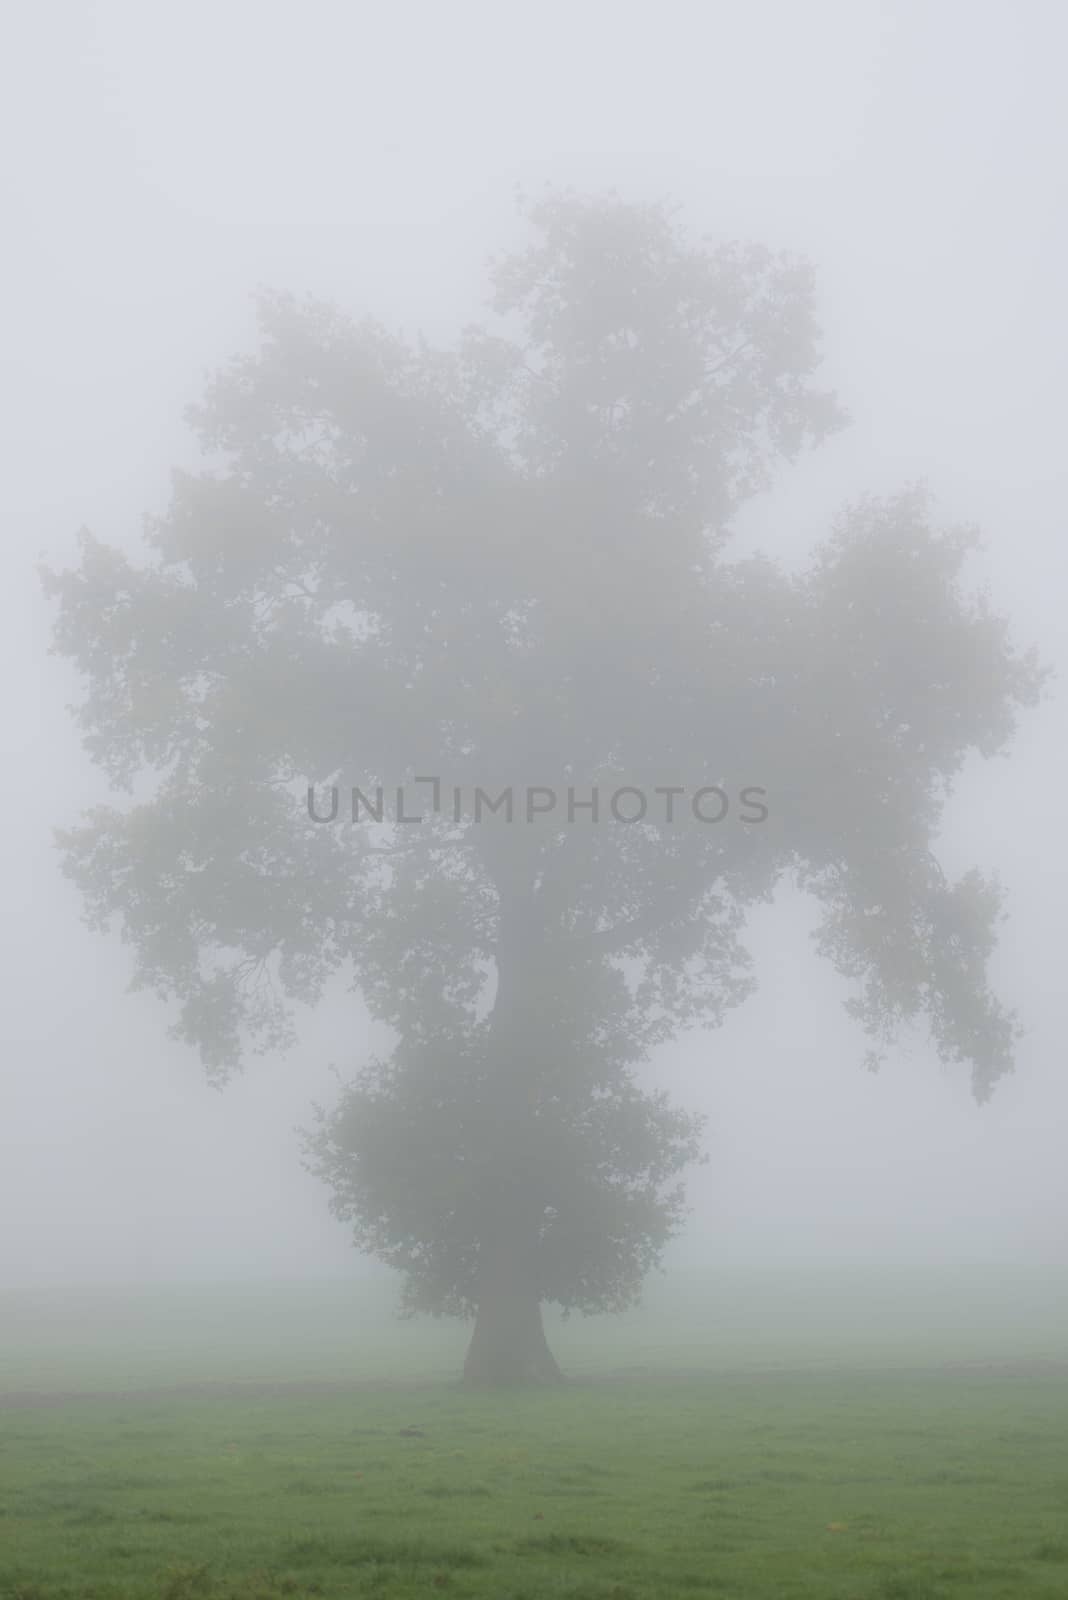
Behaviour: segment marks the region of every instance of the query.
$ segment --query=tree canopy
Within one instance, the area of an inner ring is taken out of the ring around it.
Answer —
[[[729,553],[734,516],[781,468],[844,424],[836,398],[820,389],[814,276],[807,264],[758,247],[691,239],[666,208],[563,192],[529,203],[530,244],[493,266],[492,318],[442,350],[288,294],[262,297],[260,349],[223,368],[189,416],[205,455],[202,471],[175,474],[169,511],[148,523],[140,562],[83,534],[80,565],[44,578],[58,602],[56,645],[88,683],[78,716],[87,749],[120,790],[148,783],[148,797],[94,810],[59,839],[93,925],[118,924],[133,953],[135,981],[176,1005],[175,1029],[220,1083],[253,1051],[291,1045],[293,1001],[315,1002],[339,969],[397,1041],[388,1057],[365,1063],[307,1148],[358,1244],[402,1270],[411,1308],[479,1315],[467,1369],[472,1377],[553,1376],[538,1309],[543,1300],[589,1312],[629,1304],[682,1216],[681,1172],[700,1152],[700,1121],[638,1085],[636,1067],[684,1027],[718,1022],[754,988],[744,937],[747,912],[790,876],[822,904],[818,947],[853,984],[849,1008],[881,1051],[904,1023],[925,1019],[942,1058],[967,1064],[980,1101],[1011,1066],[1017,1024],[988,986],[1001,891],[978,871],[948,882],[933,849],[949,790],[969,755],[1000,752],[1044,680],[1033,654],[1014,650],[1005,621],[963,583],[974,530],[938,527],[921,489],[847,506],[803,573]],[[424,799],[419,822],[350,816],[350,788],[370,803],[401,788]]]

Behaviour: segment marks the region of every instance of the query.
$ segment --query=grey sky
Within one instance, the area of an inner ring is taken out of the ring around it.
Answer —
[[[196,1060],[164,1039],[165,1014],[147,997],[126,997],[123,950],[85,932],[49,845],[49,830],[101,793],[62,708],[74,686],[46,652],[50,616],[32,571],[39,554],[66,561],[79,523],[118,543],[135,539],[141,514],[164,503],[169,467],[191,452],[180,414],[209,369],[251,338],[249,292],[261,283],[321,293],[354,310],[445,337],[478,311],[484,256],[515,238],[512,186],[556,180],[673,198],[695,227],[805,251],[818,268],[830,372],[854,424],[747,513],[739,541],[799,561],[845,498],[927,477],[947,520],[979,521],[989,544],[975,571],[1027,641],[1063,670],[1064,541],[1067,240],[1062,76],[1068,21],[1058,4],[910,4],[408,5],[199,3],[41,5],[9,24],[5,83],[4,501],[8,567],[2,591],[9,819],[3,835],[5,1020],[0,1090],[0,1268],[6,1281],[348,1271],[347,1247],[317,1188],[298,1171],[291,1130],[333,1086],[325,1063],[358,1055],[366,1030],[339,1004],[310,1022],[300,1052],[259,1066],[220,1096],[206,1089]],[[1062,690],[1025,724],[1013,762],[978,766],[961,789],[944,845],[945,865],[998,867],[1010,890],[1010,917],[995,972],[1030,1028],[1015,1077],[979,1112],[962,1075],[942,1073],[921,1039],[874,1080],[859,1070],[863,1044],[839,1012],[841,985],[806,952],[803,907],[757,929],[765,989],[720,1032],[686,1041],[655,1064],[658,1078],[712,1115],[712,1162],[696,1175],[689,1250],[748,1258],[1068,1259],[1068,1177],[1061,975],[1068,854],[1062,821],[1064,704]]]

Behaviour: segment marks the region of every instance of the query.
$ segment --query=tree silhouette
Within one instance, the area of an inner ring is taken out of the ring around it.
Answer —
[[[806,572],[791,577],[765,559],[729,559],[732,518],[778,469],[843,424],[835,399],[814,386],[819,354],[811,269],[760,248],[690,240],[665,208],[562,192],[529,203],[530,245],[493,267],[495,328],[472,327],[446,351],[286,295],[261,300],[262,348],[220,372],[190,416],[206,455],[202,472],[176,474],[169,512],[148,526],[141,565],[84,535],[80,566],[43,579],[59,602],[55,645],[88,680],[78,716],[88,751],[120,789],[155,777],[148,799],[93,811],[59,840],[93,925],[118,923],[135,956],[135,983],[177,1004],[175,1029],[222,1082],[245,1051],[292,1044],[291,1002],[315,1002],[339,969],[397,1041],[389,1056],[366,1064],[308,1138],[307,1155],[360,1246],[403,1271],[409,1308],[476,1316],[466,1370],[471,1381],[557,1377],[540,1321],[543,1301],[586,1312],[628,1305],[682,1217],[681,1170],[700,1153],[700,1121],[638,1086],[634,1069],[682,1027],[718,1021],[751,992],[745,913],[789,874],[823,903],[819,948],[855,985],[848,1008],[883,1049],[902,1022],[925,1017],[942,1058],[969,1063],[979,1100],[1011,1066],[1016,1025],[986,984],[1000,892],[977,872],[948,883],[931,851],[944,800],[967,755],[1001,751],[1044,679],[1034,656],[1013,651],[1004,621],[962,588],[971,531],[936,529],[921,491],[849,506]]]

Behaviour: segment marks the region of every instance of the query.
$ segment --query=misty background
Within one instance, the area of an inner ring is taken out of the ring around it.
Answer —
[[[70,564],[78,526],[134,549],[143,515],[166,504],[170,467],[196,460],[181,414],[211,370],[254,339],[251,293],[260,284],[317,295],[443,341],[481,313],[486,256],[517,241],[513,187],[559,183],[675,201],[687,226],[806,253],[817,268],[827,355],[825,373],[854,420],[745,512],[735,546],[800,564],[848,498],[927,480],[941,520],[979,522],[988,540],[973,577],[1064,678],[1064,647],[1068,230],[1061,95],[1068,15],[1056,4],[781,3],[539,6],[195,3],[43,5],[8,22],[3,78],[5,259],[3,296],[4,581],[1,586],[7,824],[2,833],[4,1010],[0,1098],[0,1276],[5,1286],[347,1276],[364,1270],[300,1161],[294,1132],[364,1054],[370,1031],[358,1003],[341,991],[306,1021],[297,1051],[257,1061],[221,1094],[208,1088],[195,1054],[166,1040],[167,1013],[152,997],[128,995],[124,948],[83,929],[77,894],[60,876],[50,833],[106,794],[64,709],[78,685],[48,650],[52,611],[38,589],[35,563]],[[788,898],[754,922],[760,992],[719,1029],[663,1050],[648,1075],[709,1117],[709,1163],[691,1176],[691,1224],[672,1257],[715,1264],[1068,1263],[1068,1091],[1064,1079],[1064,688],[1058,680],[1047,703],[1025,717],[1010,760],[976,764],[961,783],[940,848],[948,872],[974,863],[1003,876],[1010,912],[991,978],[1028,1027],[1015,1074],[979,1109],[966,1073],[943,1070],[921,1034],[874,1078],[861,1069],[865,1040],[840,1010],[845,986],[808,948],[809,908]]]

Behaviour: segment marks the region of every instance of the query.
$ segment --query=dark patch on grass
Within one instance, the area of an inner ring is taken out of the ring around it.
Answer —
[[[182,1481],[171,1477],[159,1476],[152,1474],[114,1473],[97,1473],[82,1483],[81,1488],[96,1491],[114,1491],[118,1492],[139,1491],[172,1488]]]
[[[955,1564],[938,1568],[933,1575],[939,1582],[976,1584],[988,1581],[1007,1581],[1018,1582],[1026,1578],[1025,1570],[1017,1566],[990,1564],[967,1560]]]
[[[290,1541],[280,1551],[281,1564],[293,1566],[325,1565],[342,1566],[378,1565],[409,1568],[431,1566],[443,1569],[468,1569],[485,1565],[485,1559],[473,1547],[448,1545],[415,1539],[393,1540],[373,1537],[341,1538],[312,1538]]]
[[[860,1473],[851,1472],[842,1474],[829,1474],[824,1476],[822,1481],[829,1487],[886,1485],[895,1481],[893,1477],[887,1474]]]
[[[552,1554],[607,1555],[628,1552],[631,1548],[626,1542],[607,1536],[580,1534],[569,1535],[555,1533],[523,1539],[517,1542],[514,1548],[520,1554]]]
[[[933,1473],[912,1476],[909,1481],[916,1486],[942,1486],[946,1485],[971,1486],[992,1483],[998,1481],[989,1474],[970,1473],[953,1469],[942,1469]]]
[[[637,1591],[626,1585],[598,1582],[583,1583],[576,1587],[569,1587],[562,1592],[567,1595],[567,1600],[639,1600]],[[540,1600],[545,1591],[520,1591],[520,1595],[529,1595],[531,1600]]]
[[[79,1510],[65,1519],[65,1525],[69,1527],[91,1527],[114,1523],[120,1520],[119,1515],[115,1512],[103,1507],[95,1506],[88,1506]]]
[[[206,1515],[175,1511],[165,1508],[138,1508],[131,1514],[138,1519],[153,1524],[181,1526],[191,1526],[208,1521]]]
[[[57,1517],[67,1514],[74,1516],[86,1510],[85,1498],[67,1495],[56,1497],[51,1496],[47,1486],[35,1486],[15,1507],[18,1515],[27,1518],[44,1518]]]
[[[894,1574],[883,1579],[876,1592],[880,1600],[942,1600],[943,1591],[923,1576],[906,1574]]]
[[[1054,1563],[1061,1563],[1068,1562],[1068,1541],[1058,1540],[1044,1540],[1033,1550],[1033,1560]]]
[[[492,1491],[484,1485],[476,1484],[461,1486],[445,1484],[435,1484],[424,1487],[421,1492],[425,1495],[436,1499],[449,1498],[491,1498]]]

